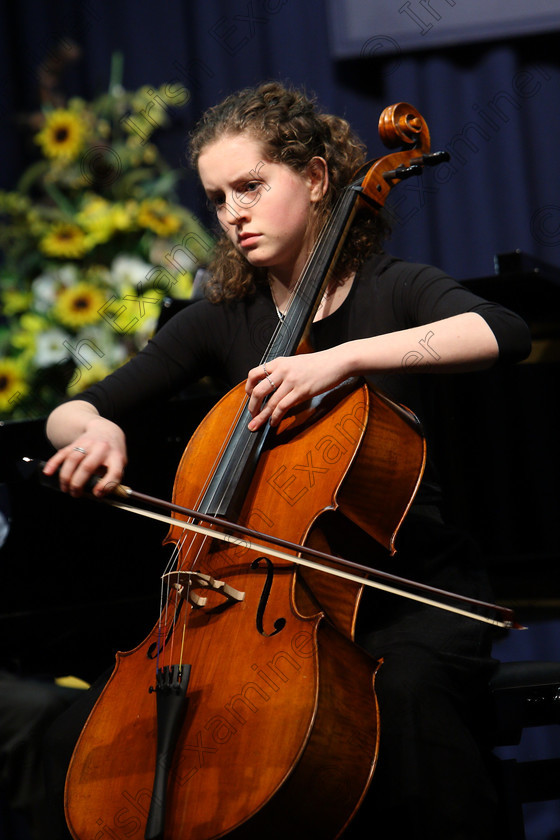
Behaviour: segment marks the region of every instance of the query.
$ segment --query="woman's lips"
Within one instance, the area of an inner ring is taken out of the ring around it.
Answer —
[[[260,234],[254,233],[244,233],[239,236],[239,243],[241,247],[250,247],[251,245],[255,245],[260,236]]]

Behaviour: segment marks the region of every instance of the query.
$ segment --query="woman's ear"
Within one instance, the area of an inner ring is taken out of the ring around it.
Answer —
[[[329,180],[328,167],[326,161],[321,157],[317,156],[312,158],[308,165],[306,170],[310,189],[310,197],[313,202],[319,202],[325,194],[328,188]]]

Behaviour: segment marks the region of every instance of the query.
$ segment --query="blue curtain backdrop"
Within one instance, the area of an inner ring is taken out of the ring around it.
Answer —
[[[437,264],[459,278],[492,274],[494,253],[520,249],[554,265],[560,265],[560,199],[558,193],[557,145],[560,134],[559,32],[512,41],[474,44],[430,52],[428,30],[425,50],[409,55],[398,51],[393,55],[377,59],[376,39],[391,33],[365,32],[361,59],[333,61],[325,0],[167,0],[161,3],[127,0],[21,0],[17,4],[2,0],[0,26],[0,113],[1,186],[12,186],[32,152],[17,128],[17,116],[38,107],[36,67],[60,39],[73,39],[83,47],[83,58],[65,73],[66,91],[88,97],[107,87],[112,54],[119,49],[124,55],[124,86],[131,88],[179,79],[191,90],[191,101],[175,115],[175,130],[162,138],[170,162],[183,167],[184,138],[203,109],[233,90],[270,77],[289,81],[314,91],[325,108],[347,116],[366,143],[373,158],[385,153],[377,134],[377,120],[382,109],[393,102],[407,101],[418,107],[430,126],[433,148],[450,150],[453,161],[401,186],[393,201],[396,222],[390,250],[405,257]],[[184,187],[184,200],[203,213],[194,178]],[[446,5],[445,15],[453,15],[453,6]]]
[[[326,0],[160,0],[17,0],[0,0],[0,187],[11,188],[35,153],[22,127],[22,115],[39,108],[36,67],[62,38],[75,40],[83,50],[82,58],[64,73],[65,92],[91,98],[108,86],[112,54],[120,50],[124,58],[123,84],[128,89],[180,80],[192,93],[188,105],[173,113],[173,128],[159,139],[170,164],[184,168],[185,137],[203,110],[236,89],[271,77],[303,86],[315,93],[325,109],[346,116],[369,147],[371,158],[386,153],[377,135],[377,120],[384,106],[403,100],[414,104],[429,123],[433,150],[446,149],[453,155],[449,163],[402,184],[392,200],[395,227],[389,250],[408,259],[436,264],[460,279],[492,274],[494,255],[519,249],[554,266],[560,266],[560,176],[558,158],[560,131],[560,36],[557,30],[538,36],[431,50],[427,31],[425,49],[410,55],[400,50],[382,59],[377,52],[378,39],[391,33],[364,32],[360,58],[340,61],[332,59]],[[500,648],[503,659],[560,659],[557,621],[536,621],[522,641],[515,633]],[[527,833],[530,840],[560,838],[560,817],[556,806],[539,806],[530,813]],[[206,221],[204,205],[194,176],[188,175],[182,187],[182,199]],[[443,13],[451,17],[454,5],[447,3]],[[560,742],[550,748],[560,754]],[[550,746],[552,734],[543,739]]]

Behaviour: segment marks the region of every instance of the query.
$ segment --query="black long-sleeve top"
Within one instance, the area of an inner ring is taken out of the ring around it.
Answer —
[[[134,359],[78,396],[96,407],[101,415],[118,423],[143,405],[172,396],[181,391],[190,383],[208,375],[215,377],[232,387],[246,378],[249,370],[259,364],[271,336],[278,323],[278,317],[268,287],[262,287],[251,297],[231,303],[213,304],[206,300],[196,301],[172,318]],[[313,324],[311,338],[316,350],[326,349],[351,340],[384,334],[426,324],[466,312],[476,312],[489,324],[499,346],[499,363],[520,361],[530,352],[530,336],[527,326],[519,316],[499,305],[480,298],[439,270],[430,266],[407,263],[387,255],[375,255],[360,270],[346,299],[333,314]],[[428,341],[423,347],[411,347],[403,366],[404,373],[370,376],[370,383],[415,412],[423,424],[429,440],[431,427],[429,375],[411,372],[427,351]],[[438,494],[434,476],[428,468],[423,484],[424,501]]]

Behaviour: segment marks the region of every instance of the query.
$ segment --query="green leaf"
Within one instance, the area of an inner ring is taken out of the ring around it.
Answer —
[[[45,184],[45,190],[61,211],[66,215],[73,218],[76,212],[74,207],[67,197],[52,183]]]
[[[26,195],[35,182],[48,172],[51,166],[50,162],[47,160],[40,160],[33,164],[24,172],[17,185],[16,190]]]

